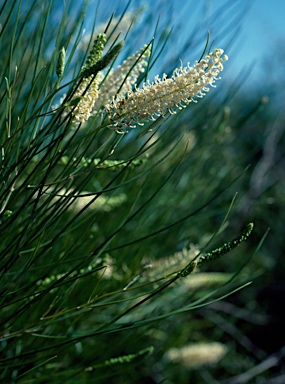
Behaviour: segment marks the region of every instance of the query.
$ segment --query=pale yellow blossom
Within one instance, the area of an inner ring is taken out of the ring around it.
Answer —
[[[198,343],[194,343],[184,346],[180,348],[172,348],[167,351],[165,358],[169,361],[174,363],[178,363],[189,369],[198,369],[204,366],[214,364],[220,361],[224,356],[227,352],[227,348],[224,344],[217,342],[202,342]]]
[[[95,106],[95,112],[101,107],[112,101],[113,98],[119,95],[123,96],[132,90],[133,85],[137,82],[139,75],[143,73],[148,63],[146,59],[148,59],[150,55],[150,47],[144,46],[141,50],[124,60],[122,64],[118,66],[116,70],[111,69],[108,73],[106,77],[100,74],[102,83],[100,87],[100,92],[99,97],[96,101]]]
[[[93,79],[94,75],[83,79],[76,91],[72,99],[78,98],[76,97],[81,97],[81,99],[77,105],[72,111],[73,118],[75,122],[83,123],[84,121],[88,120],[91,114],[95,104],[96,100],[98,97],[98,75]]]
[[[156,76],[154,82],[148,82],[144,84],[142,88],[137,88],[133,91],[128,92],[127,96],[114,98],[113,101],[106,105],[106,109],[113,125],[119,130],[125,126],[134,127],[148,121],[155,120],[169,112],[175,114],[177,109],[182,109],[190,103],[197,101],[196,98],[203,98],[210,89],[210,86],[215,87],[215,81],[220,79],[219,74],[223,69],[222,62],[229,58],[223,54],[223,49],[217,49],[191,67],[189,63],[186,67],[181,66],[173,71],[172,78],[168,78],[164,73],[162,77]]]

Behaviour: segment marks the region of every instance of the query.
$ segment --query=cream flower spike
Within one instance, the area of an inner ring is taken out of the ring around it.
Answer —
[[[90,76],[82,79],[81,82],[73,96],[73,99],[80,98],[81,99],[75,108],[71,108],[73,116],[73,121],[77,123],[82,123],[89,119],[99,93],[98,90],[99,81],[100,77],[100,73],[95,76]],[[81,73],[85,70],[91,67],[101,58],[106,41],[106,34],[99,34],[95,40],[93,47],[86,61],[86,64],[81,68]]]
[[[105,79],[102,73],[100,74],[102,83],[100,87],[100,92],[99,97],[96,101],[94,109],[95,114],[100,107],[112,102],[113,99],[119,95],[124,96],[129,92],[131,92],[133,86],[137,81],[140,74],[144,72],[146,67],[148,63],[147,59],[149,58],[151,50],[150,47],[145,45],[142,49],[126,59],[123,62],[116,70],[111,69]]]
[[[142,89],[135,86],[135,91],[130,91],[124,96],[119,96],[106,105],[106,109],[109,117],[118,132],[122,131],[125,126],[133,128],[151,120],[155,121],[158,117],[163,116],[168,113],[175,114],[177,109],[185,108],[190,102],[197,102],[196,98],[202,98],[210,91],[210,86],[215,87],[215,81],[220,79],[219,74],[223,69],[222,62],[228,60],[222,49],[217,49],[200,61],[196,61],[192,68],[189,63],[186,67],[181,66],[173,71],[171,78],[168,78],[165,73],[161,78],[157,75],[152,83],[148,82],[144,84]]]

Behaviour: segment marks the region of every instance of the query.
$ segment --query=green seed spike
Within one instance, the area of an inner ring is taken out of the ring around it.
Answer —
[[[195,261],[191,261],[186,267],[179,272],[179,277],[186,277],[193,272],[197,265],[197,262]]]
[[[65,49],[63,46],[59,54],[57,63],[56,68],[56,73],[59,79],[60,78],[63,76],[63,75],[65,67],[65,63],[66,55]]]
[[[88,56],[85,64],[82,68],[82,72],[88,69],[94,65],[101,59],[102,55],[106,42],[106,35],[103,33],[102,33],[98,35],[94,42],[93,47]]]
[[[227,253],[231,251],[232,249],[236,247],[243,241],[247,240],[247,239],[250,235],[253,229],[254,224],[253,223],[249,223],[241,234],[240,236],[233,240],[224,244],[224,245],[200,257],[197,263],[197,267],[203,264],[204,262],[208,262],[212,260],[216,259],[222,255]]]
[[[97,73],[103,69],[108,66],[108,65],[119,53],[123,47],[125,42],[121,42],[116,45],[100,60],[90,67],[88,68],[84,68],[82,72],[81,73],[80,77],[86,78],[92,75],[96,75]]]
[[[10,217],[11,216],[13,212],[10,210],[6,210],[3,215],[5,217]]]
[[[143,356],[146,356],[152,354],[154,349],[153,346],[150,346],[140,351],[135,354],[131,354],[118,357],[109,359],[110,360],[105,361],[105,365],[110,366],[110,365],[119,364],[131,363],[133,361]]]

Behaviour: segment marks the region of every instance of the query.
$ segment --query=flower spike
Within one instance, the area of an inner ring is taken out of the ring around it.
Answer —
[[[83,78],[80,83],[73,96],[73,100],[77,98],[81,98],[78,104],[72,111],[73,116],[73,120],[79,123],[82,123],[87,120],[90,116],[96,100],[98,96],[98,73],[95,74],[89,73],[91,68],[101,59],[103,51],[106,41],[106,34],[99,34],[95,40],[93,47],[86,61],[86,63],[81,70],[81,74]],[[85,76],[86,72],[89,76]]]
[[[177,109],[185,108],[191,102],[197,102],[196,98],[202,98],[210,91],[210,86],[215,87],[215,81],[220,79],[219,74],[223,69],[222,62],[228,60],[228,56],[223,55],[223,49],[217,49],[205,57],[205,59],[195,63],[192,68],[189,63],[186,67],[181,66],[173,71],[172,78],[168,78],[165,73],[161,78],[157,75],[152,83],[148,82],[140,89],[135,86],[135,91],[130,91],[124,96],[119,96],[106,105],[106,109],[110,119],[118,131],[122,130],[124,126],[135,127],[151,120],[155,121],[158,117],[163,116],[168,113],[175,114]]]

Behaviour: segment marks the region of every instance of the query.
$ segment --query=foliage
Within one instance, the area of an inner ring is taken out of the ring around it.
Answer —
[[[125,107],[156,69],[164,57],[164,65],[171,65],[173,57],[164,53],[173,35],[151,21],[151,12],[147,12],[144,21],[154,29],[142,44],[138,46],[143,24],[138,19],[141,10],[132,13],[126,6],[118,18],[111,14],[102,28],[99,5],[89,37],[82,39],[87,6],[70,4],[58,10],[52,2],[28,1],[24,5],[16,1],[4,3],[1,9],[2,27],[0,34],[3,59],[0,64],[1,98],[1,342],[1,380],[10,383],[107,383],[159,382],[180,383],[210,381],[212,376],[225,380],[247,370],[265,357],[263,350],[256,348],[244,335],[239,341],[229,340],[227,334],[236,339],[240,337],[235,315],[229,321],[217,312],[229,308],[226,299],[230,293],[244,301],[241,289],[249,285],[250,276],[256,277],[264,271],[268,259],[260,249],[266,229],[262,229],[246,243],[234,248],[249,237],[258,211],[255,206],[248,212],[248,160],[246,144],[247,122],[260,119],[260,111],[257,107],[238,116],[229,101],[237,90],[222,91],[223,80],[202,100],[184,110],[179,100],[174,103],[175,114],[169,114],[162,108],[159,115],[151,118],[131,117],[137,126],[126,124],[128,113]],[[211,72],[209,49],[207,40],[205,62],[201,58],[195,68]],[[107,90],[115,100],[112,107],[119,110],[113,116],[105,108]],[[202,47],[194,32],[189,38],[189,46]],[[188,355],[194,362],[193,349],[197,357],[197,365],[187,363]],[[205,87],[203,74],[193,82]],[[118,130],[115,118],[125,117]],[[261,261],[249,260],[261,251]],[[236,189],[244,195],[242,199],[236,198]],[[115,92],[111,85],[119,78]],[[254,150],[249,153],[253,159],[258,153]],[[205,344],[212,356],[205,353]],[[219,50],[217,66],[221,65]]]

